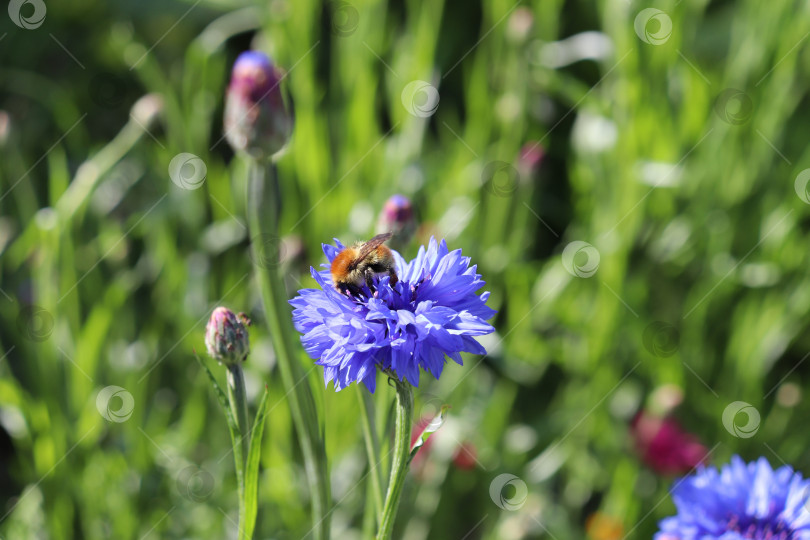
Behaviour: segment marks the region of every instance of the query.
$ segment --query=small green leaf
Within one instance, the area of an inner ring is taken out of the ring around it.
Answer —
[[[217,382],[213,374],[196,352],[195,350],[194,353],[195,357],[198,361],[207,375],[213,387],[221,408],[225,414],[232,437],[233,439],[238,429],[229,404],[227,397]]]
[[[245,517],[242,537],[248,540],[252,538],[256,520],[257,510],[257,494],[260,458],[261,458],[261,444],[264,427],[269,411],[269,392],[266,386],[265,391],[258,409],[257,415],[252,430],[245,476]]]
[[[419,450],[425,443],[431,435],[439,429],[444,422],[447,410],[450,409],[450,405],[444,404],[437,415],[428,423],[416,439],[414,443],[411,447],[410,455],[408,459],[408,465],[411,462]]]

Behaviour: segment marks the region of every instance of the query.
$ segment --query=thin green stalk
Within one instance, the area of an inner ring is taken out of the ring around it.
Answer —
[[[295,332],[292,326],[290,308],[284,287],[278,271],[278,222],[280,206],[275,168],[272,164],[267,166],[250,158],[248,171],[247,208],[248,220],[252,242],[254,266],[257,275],[267,322],[275,350],[282,382],[285,388],[304,461],[312,502],[313,537],[317,540],[327,540],[329,536],[329,519],[330,491],[326,455],[317,415],[315,403],[310,387],[304,380],[307,376],[297,358],[297,347],[293,340]],[[265,169],[271,173],[265,178]]]
[[[360,404],[361,418],[369,468],[369,479],[374,503],[375,519],[378,526],[381,522],[381,517],[383,506],[383,481],[381,465],[380,449],[375,424],[374,403],[372,394],[359,384],[355,384],[356,390]]]
[[[195,353],[196,358],[209,379],[216,396],[226,418],[232,442],[235,464],[235,470],[237,478],[237,483],[239,487],[239,520],[240,536],[242,532],[244,520],[246,515],[244,501],[244,489],[246,478],[244,467],[245,459],[244,461],[243,442],[244,438],[237,424],[235,409],[233,405],[235,394],[231,390],[231,374],[228,370],[228,396],[225,395],[213,374],[204,362]],[[241,387],[244,389],[244,383]],[[241,394],[244,396],[244,390]]]
[[[396,413],[394,451],[388,489],[384,506],[380,528],[376,540],[387,540],[392,537],[393,527],[408,467],[410,452],[410,440],[413,411],[413,392],[410,383],[391,378],[396,389]]]
[[[231,409],[243,442],[244,453],[243,460],[243,467],[249,450],[249,434],[250,428],[248,420],[247,402],[245,389],[244,374],[241,364],[232,364],[227,367],[227,382],[228,396]]]
[[[230,406],[237,428],[237,435],[239,442],[238,453],[236,443],[234,447],[234,457],[236,466],[239,497],[239,536],[242,537],[245,520],[245,471],[247,456],[249,449],[249,429],[244,376],[241,364],[236,363],[227,366],[227,393]]]

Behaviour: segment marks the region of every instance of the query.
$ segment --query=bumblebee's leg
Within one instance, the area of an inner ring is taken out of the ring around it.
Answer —
[[[375,272],[369,267],[364,271],[364,275],[366,283],[370,290],[374,291],[373,283],[373,279],[375,275]]]
[[[389,283],[389,285],[393,287],[398,281],[398,277],[396,273],[393,268],[388,269],[388,274],[390,278]]]

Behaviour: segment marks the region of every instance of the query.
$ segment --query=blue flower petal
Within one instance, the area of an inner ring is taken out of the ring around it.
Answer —
[[[810,540],[810,520],[806,504],[810,495],[810,482],[787,466],[774,470],[764,457],[747,464],[737,456],[733,456],[730,464],[724,466],[719,470],[712,468],[702,468],[695,474],[677,481],[672,491],[678,515],[661,520],[655,540],[738,540],[758,538],[777,538],[787,540]]]

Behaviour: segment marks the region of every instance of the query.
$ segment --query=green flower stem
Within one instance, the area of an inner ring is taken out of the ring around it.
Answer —
[[[410,440],[413,410],[413,392],[410,383],[391,378],[396,389],[396,413],[394,451],[388,489],[384,506],[380,528],[376,540],[387,540],[392,537],[393,527],[407,471],[410,454]]]
[[[245,389],[244,375],[241,365],[237,363],[227,366],[227,395],[230,406],[237,428],[236,438],[234,446],[234,455],[238,486],[239,514],[238,520],[239,528],[239,536],[241,540],[246,517],[245,494],[245,469],[249,443],[247,405]]]
[[[278,244],[278,223],[280,208],[278,193],[278,183],[273,165],[266,165],[250,159],[249,163],[247,212],[252,244],[254,264],[259,283],[266,318],[276,355],[282,382],[287,393],[287,397],[303,456],[312,501],[313,537],[317,540],[327,540],[329,536],[329,520],[330,490],[326,456],[314,399],[310,386],[305,380],[307,376],[297,357],[298,346],[292,339],[296,334],[292,326],[291,311],[278,268],[279,263]],[[265,178],[266,168],[270,174]]]
[[[381,465],[380,448],[376,430],[373,395],[366,388],[356,383],[355,388],[360,402],[361,420],[364,436],[370,475],[369,480],[371,487],[376,523],[379,527],[383,506],[383,481]]]
[[[248,421],[247,401],[245,389],[244,374],[241,364],[237,363],[227,366],[227,393],[231,410],[238,428],[240,439],[242,442],[242,450],[241,454],[242,468],[244,469],[249,449],[249,433],[250,427]],[[240,490],[244,491],[244,485],[240,482]]]

